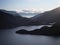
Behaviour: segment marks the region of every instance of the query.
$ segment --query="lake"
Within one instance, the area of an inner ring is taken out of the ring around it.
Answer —
[[[51,27],[51,25],[43,25],[39,26],[22,26],[14,29],[10,29],[6,30],[8,29],[2,30],[0,30],[0,45],[60,45],[60,37],[53,37],[49,36],[37,35],[28,35],[16,34],[16,31],[21,29],[25,29],[29,31],[32,30],[42,28],[43,26],[47,26]]]

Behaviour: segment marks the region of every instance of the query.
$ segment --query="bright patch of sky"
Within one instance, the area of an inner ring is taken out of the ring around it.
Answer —
[[[26,10],[39,11],[43,11],[41,12],[45,11],[50,10],[52,9],[60,6],[60,0],[0,0],[0,9],[13,10],[13,11],[22,12],[22,10]]]

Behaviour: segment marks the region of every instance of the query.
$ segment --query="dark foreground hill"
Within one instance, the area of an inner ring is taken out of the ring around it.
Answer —
[[[17,31],[16,32],[16,33],[21,34],[26,34],[37,35],[41,35],[54,36],[60,36],[60,23],[57,23],[55,24],[51,27],[49,27],[45,26],[40,29],[36,29],[31,31],[24,30],[24,29]]]

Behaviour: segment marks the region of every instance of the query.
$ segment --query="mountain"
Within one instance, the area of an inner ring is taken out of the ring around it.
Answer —
[[[57,8],[56,8],[50,11],[47,11],[43,13],[37,15],[31,18],[33,20],[37,22],[37,24],[46,24],[53,23],[59,21],[60,21],[60,7],[59,7]]]
[[[9,11],[1,9],[0,10],[0,11],[11,14],[14,16],[22,16],[19,14],[15,11]]]
[[[20,14],[13,11],[8,11],[0,9],[0,29],[4,29],[7,28],[5,29],[10,28],[22,26],[25,26],[30,25],[28,26],[32,25],[36,25],[49,24],[55,23],[59,21],[60,21],[60,7],[57,8],[50,11],[47,11],[43,13],[41,13],[33,17],[29,18],[22,17]]]
[[[4,29],[17,27],[20,26],[27,25],[29,21],[29,19],[24,17],[18,16],[14,16],[14,14],[11,14],[7,12],[4,10],[0,10],[0,29]],[[18,14],[17,13],[17,15],[18,15]]]

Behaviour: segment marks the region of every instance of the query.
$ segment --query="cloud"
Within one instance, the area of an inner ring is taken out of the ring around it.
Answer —
[[[28,10],[24,9],[26,10],[22,10],[22,12],[29,13],[40,13],[41,11],[32,10]]]
[[[43,8],[34,8],[30,7],[32,8],[25,8],[17,9],[14,11],[21,12],[32,13],[39,13],[44,11]]]
[[[24,12],[34,12],[31,10],[21,10]]]

